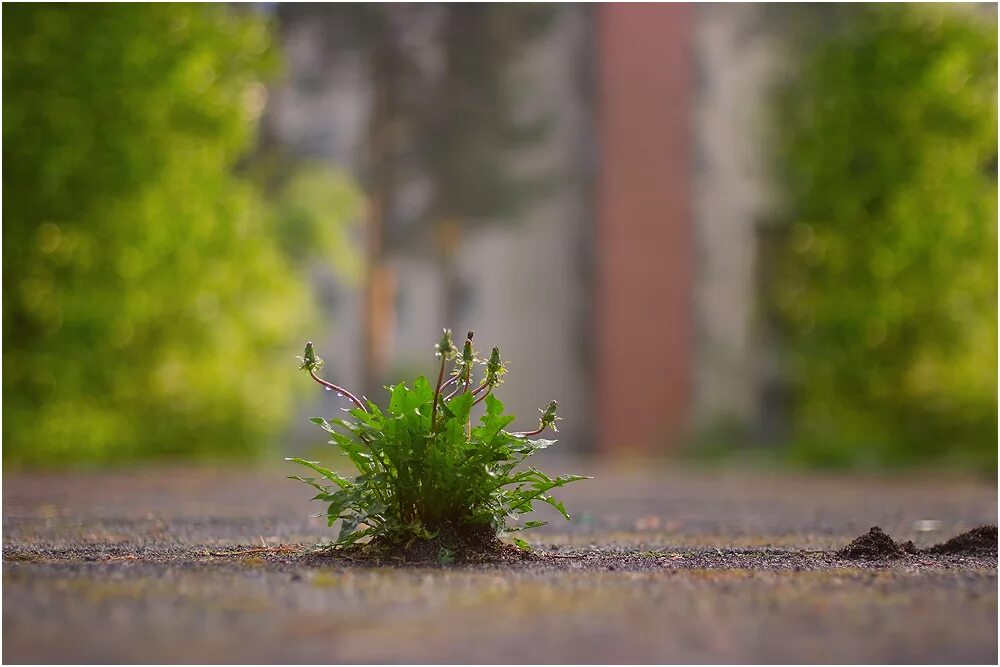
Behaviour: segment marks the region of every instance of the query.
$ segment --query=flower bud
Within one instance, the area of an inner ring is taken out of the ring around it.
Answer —
[[[452,333],[450,329],[444,329],[441,341],[435,345],[435,354],[437,357],[449,360],[454,358],[458,351],[452,340]]]
[[[307,342],[305,345],[304,353],[302,357],[297,357],[301,362],[299,369],[313,372],[319,370],[324,364],[323,360],[317,356],[312,342]]]
[[[472,344],[471,337],[465,341],[462,354],[462,365],[467,368],[472,366],[476,360],[476,356]]]
[[[557,408],[558,406],[557,401],[553,400],[548,405],[544,411],[542,411],[541,426],[543,429],[547,427],[551,428],[554,431],[558,431],[555,425],[555,421],[562,419],[556,415]]]
[[[499,347],[494,347],[488,360],[486,366],[486,384],[492,387],[496,387],[503,383],[503,375],[507,372],[500,355]]]

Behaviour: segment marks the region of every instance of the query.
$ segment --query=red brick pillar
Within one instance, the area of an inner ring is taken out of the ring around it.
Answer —
[[[628,450],[652,451],[673,445],[684,433],[692,398],[693,350],[693,240],[691,204],[693,73],[692,43],[693,7],[686,5],[602,4],[598,10],[598,125],[600,158],[598,176],[596,340],[599,424],[599,445],[604,452]]]

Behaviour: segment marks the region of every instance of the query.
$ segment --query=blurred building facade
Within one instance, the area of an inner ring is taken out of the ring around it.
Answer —
[[[561,405],[564,445],[575,450],[666,450],[701,431],[726,423],[752,427],[768,423],[765,395],[772,366],[754,327],[756,229],[770,202],[763,160],[761,102],[778,61],[755,5],[561,5],[545,34],[518,57],[516,77],[531,89],[522,102],[524,114],[547,112],[552,122],[545,137],[513,157],[518,168],[553,174],[558,186],[517,221],[474,228],[461,236],[458,269],[463,292],[457,321],[443,322],[443,273],[435,258],[402,250],[391,253],[386,297],[393,302],[384,340],[386,382],[433,371],[431,347],[445,325],[460,335],[473,328],[480,347],[500,345],[511,369],[500,398],[528,424],[536,408],[557,397]],[[366,155],[366,122],[372,111],[372,91],[364,59],[330,47],[339,37],[336,26],[316,19],[316,10],[283,4],[276,10],[287,59],[288,77],[271,95],[265,131],[297,152],[361,171]],[[362,292],[358,284],[323,284],[333,328],[316,339],[338,379],[352,386],[361,383]],[[407,26],[413,40],[426,42],[429,59],[439,38],[432,23]],[[420,199],[419,188],[398,197]]]

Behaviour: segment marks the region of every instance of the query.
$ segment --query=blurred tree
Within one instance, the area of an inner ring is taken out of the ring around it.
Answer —
[[[548,29],[556,12],[543,5],[444,3],[404,4],[341,3],[317,5],[293,3],[278,6],[278,15],[284,23],[300,18],[323,27],[324,47],[336,51],[335,57],[350,54],[362,58],[371,88],[362,177],[369,204],[366,231],[367,260],[365,271],[362,326],[363,394],[379,398],[385,363],[383,342],[392,321],[394,281],[386,261],[391,250],[435,257],[441,264],[445,286],[443,323],[456,327],[463,288],[455,262],[463,231],[471,226],[512,220],[548,184],[537,175],[511,167],[513,152],[545,136],[548,119],[522,118],[517,106],[530,91],[512,81],[513,67],[520,52]],[[400,203],[415,192],[428,192],[425,204]]]
[[[234,164],[249,147],[267,95],[260,78],[276,68],[267,25],[258,16],[222,6],[181,4],[104,5],[4,5],[3,10],[3,187],[3,318],[4,462],[35,464],[120,461],[142,457],[245,454],[259,451],[288,415],[292,376],[288,371],[310,312],[311,294],[291,265],[304,251],[327,252],[338,242],[320,230],[326,222],[300,215],[297,228],[281,226],[286,216],[266,208],[249,182],[233,175]]]
[[[863,5],[837,14],[836,29],[799,54],[804,63],[778,97],[779,175],[787,197],[788,215],[780,228],[769,279],[771,300],[787,346],[795,394],[796,456],[812,463],[878,465],[934,461],[962,462],[995,472],[997,457],[997,35],[994,22],[971,10],[925,5]]]
[[[428,208],[421,214],[436,227],[436,250],[443,273],[445,288],[442,322],[456,327],[461,316],[464,287],[456,264],[464,230],[474,225],[516,220],[526,205],[546,191],[550,180],[509,164],[514,151],[542,141],[549,129],[548,117],[524,118],[515,113],[527,90],[513,85],[511,70],[523,48],[545,33],[554,15],[551,9],[542,5],[521,5],[456,3],[447,5],[441,33],[444,66],[431,99],[422,146],[433,191]],[[411,247],[416,239],[403,237]]]

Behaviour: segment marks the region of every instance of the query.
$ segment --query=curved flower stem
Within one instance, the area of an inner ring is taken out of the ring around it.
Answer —
[[[459,380],[459,386],[458,386],[446,396],[444,400],[449,400],[461,392],[468,392],[471,385],[471,377],[472,369],[470,367],[465,369],[464,374],[457,375],[443,385],[442,390],[456,380]]]
[[[490,385],[486,383],[483,383],[476,389],[472,392],[474,396],[478,396],[483,390],[487,389]]]
[[[335,391],[351,400],[358,408],[365,412],[370,412],[367,408],[356,396],[346,389],[342,387],[327,381],[317,376],[314,370],[309,370],[310,376],[318,383],[330,390]]]
[[[518,437],[531,437],[536,436],[542,433],[546,429],[544,424],[537,429],[533,431],[525,432],[520,432],[510,433],[511,436]]]
[[[442,391],[458,381],[461,375],[452,375],[442,386]]]
[[[473,407],[479,403],[492,393],[492,386],[490,389],[484,393],[478,398],[473,402]],[[485,387],[489,385],[481,385]],[[475,392],[472,393],[475,395]]]
[[[460,385],[455,387],[450,393],[445,396],[443,400],[447,401],[451,399],[461,391],[462,391],[463,387],[464,386]],[[447,382],[441,389],[447,388],[448,384]]]

